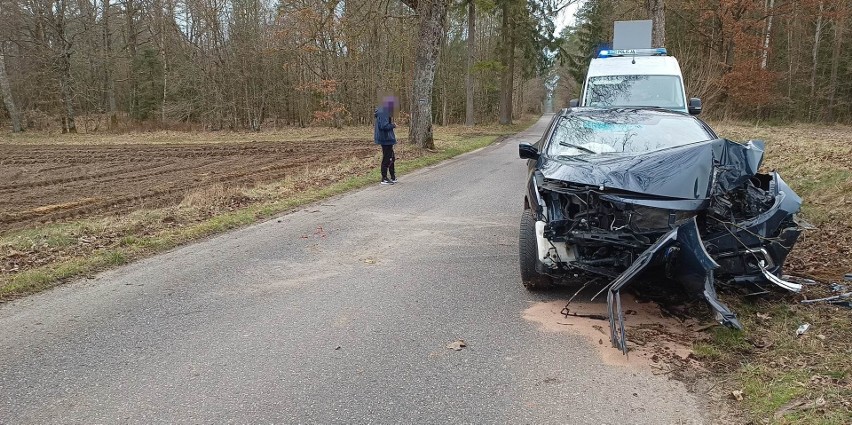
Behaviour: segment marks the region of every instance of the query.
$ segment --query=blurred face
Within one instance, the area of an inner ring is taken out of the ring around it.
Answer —
[[[383,99],[382,104],[383,107],[391,111],[395,109],[396,102],[396,98],[392,96],[388,96]]]

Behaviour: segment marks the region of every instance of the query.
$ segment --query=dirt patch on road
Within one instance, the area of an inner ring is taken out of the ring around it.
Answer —
[[[368,140],[340,140],[321,143],[321,147],[307,146],[303,143],[284,142],[190,144],[84,145],[50,144],[31,145],[0,144],[0,232],[26,227],[39,223],[125,212],[145,208],[156,208],[179,204],[189,192],[211,187],[219,188],[226,187],[248,188],[260,183],[275,181],[312,168],[341,162],[350,159],[365,159],[375,155],[375,146]]]
[[[543,330],[553,332],[568,332],[585,337],[595,347],[603,362],[610,365],[650,368],[659,373],[670,373],[686,367],[701,367],[693,358],[692,345],[696,339],[703,338],[700,333],[701,325],[695,320],[682,320],[664,313],[657,303],[641,300],[631,294],[622,294],[622,304],[624,313],[629,351],[627,357],[611,345],[606,301],[573,301],[566,308],[567,299],[536,303],[523,312],[524,319],[538,323]]]

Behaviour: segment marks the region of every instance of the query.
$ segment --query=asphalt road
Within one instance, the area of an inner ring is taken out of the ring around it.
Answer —
[[[517,238],[525,165],[517,156],[517,142],[536,140],[550,117],[545,117],[528,131],[479,151],[402,177],[398,185],[372,187],[307,207],[286,216],[185,247],[85,280],[0,306],[0,423],[449,423],[661,424],[703,423],[698,401],[680,383],[639,368],[605,365],[588,339],[565,332],[545,332],[521,315],[532,303],[555,299],[566,294],[528,294],[518,281]],[[458,352],[445,347],[459,337],[469,346]]]

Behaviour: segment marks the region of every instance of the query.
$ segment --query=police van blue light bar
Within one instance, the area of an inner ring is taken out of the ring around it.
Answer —
[[[601,50],[598,55],[598,58],[633,56],[666,56],[668,51],[664,48],[655,48],[653,49],[615,49]]]

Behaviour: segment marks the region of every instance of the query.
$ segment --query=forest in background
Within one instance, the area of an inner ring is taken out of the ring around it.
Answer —
[[[418,41],[418,15],[406,0],[0,0],[0,87],[5,107],[0,112],[4,127],[71,132],[138,129],[255,130],[285,126],[335,126],[368,124],[381,95],[399,96],[402,121],[407,119]],[[681,62],[689,95],[703,98],[709,117],[852,123],[852,56],[847,52],[852,45],[849,0],[582,0],[574,25],[555,35],[555,15],[573,1],[564,0],[420,0],[448,5],[432,89],[432,117],[436,124],[507,122],[521,114],[542,112],[548,102],[558,109],[577,95],[584,70],[598,46],[611,40],[613,20],[653,18],[665,28],[665,47]]]
[[[395,94],[403,107],[410,101],[419,18],[411,7],[398,0],[125,0],[0,0],[0,40],[7,84],[24,127],[37,130],[62,127],[63,132],[129,128],[258,129],[276,126],[346,125],[371,123],[380,97]],[[495,122],[499,105],[501,74],[510,69],[520,77],[509,83],[519,95],[513,99],[516,115],[526,109],[539,110],[545,91],[543,84],[529,81],[542,72],[548,49],[536,43],[538,34],[553,34],[553,9],[529,8],[525,0],[453,2],[448,10],[433,91],[434,120],[441,125],[465,120],[465,73],[468,68],[475,77],[476,122]],[[501,47],[509,26],[516,29],[513,63],[506,67]],[[475,42],[468,47],[468,25],[475,25]],[[8,107],[0,113],[1,120],[9,123]],[[528,5],[569,2],[541,0]],[[409,111],[401,108],[403,121]]]
[[[778,121],[833,122],[852,123],[852,18],[852,1],[841,0],[664,0],[665,47],[680,62],[689,96],[702,98],[706,114],[714,118],[758,119]],[[577,16],[578,25],[563,32],[565,61],[559,72],[563,77],[556,98],[563,99],[579,91],[577,82],[581,81],[593,53],[600,42],[612,40],[613,20],[649,19],[653,2],[662,4],[663,0],[585,0]]]

